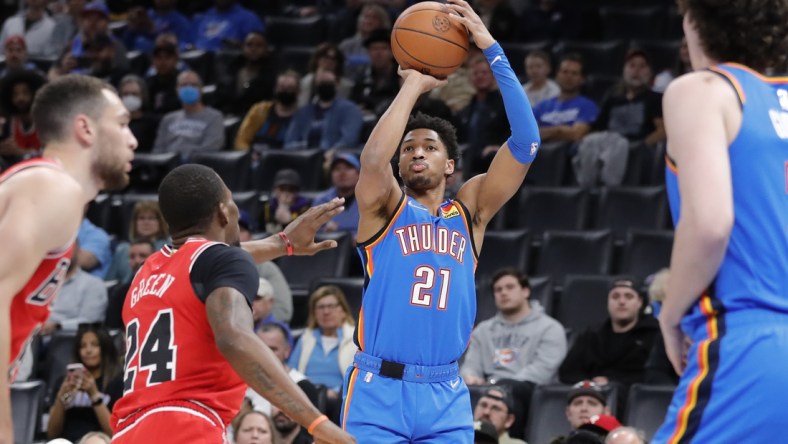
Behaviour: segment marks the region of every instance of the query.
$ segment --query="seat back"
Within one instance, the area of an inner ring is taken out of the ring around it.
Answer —
[[[569,144],[561,142],[544,143],[539,150],[539,154],[532,164],[524,180],[524,184],[542,186],[559,186],[564,184],[567,169]]]
[[[132,162],[132,169],[130,173],[130,181],[127,191],[137,193],[156,193],[163,177],[181,163],[179,153],[170,152],[168,153],[136,153]]]
[[[319,149],[307,149],[305,150],[263,150],[261,154],[260,166],[255,173],[252,180],[254,189],[264,191],[271,191],[274,177],[277,171],[286,168],[291,168],[298,172],[301,178],[303,190],[319,190],[323,177],[323,169],[324,152]]]
[[[266,35],[272,44],[278,46],[287,44],[291,45],[316,46],[325,40],[327,28],[325,18],[320,14],[307,17],[271,16],[266,17]]]
[[[516,226],[527,228],[535,239],[541,239],[545,230],[580,230],[584,228],[586,223],[588,207],[588,195],[585,189],[578,187],[527,187],[522,188],[519,197],[519,203],[517,213]]]
[[[627,409],[623,422],[628,425],[637,429],[642,430],[645,434],[646,441],[650,441],[663,422],[674,393],[676,387],[671,385],[652,385],[637,383],[631,386],[628,393]]]
[[[11,383],[10,393],[14,438],[15,443],[30,443],[34,441],[38,421],[42,414],[43,401],[46,388],[44,381],[39,380]]]
[[[350,233],[344,232],[336,233],[319,233],[316,237],[316,242],[327,240],[334,240],[338,243],[336,248],[327,250],[312,256],[284,256],[277,259],[277,263],[291,288],[307,290],[315,279],[334,277],[346,277],[348,273],[352,237]]]
[[[243,191],[249,189],[251,169],[251,156],[249,151],[199,151],[192,154],[191,158],[191,162],[207,166],[213,169],[220,176],[231,191]]]
[[[612,230],[616,240],[623,240],[628,229],[642,229],[657,230],[662,229],[666,226],[667,218],[667,199],[665,188],[661,186],[649,186],[645,187],[613,187],[601,189],[596,217],[596,228]]]
[[[612,254],[612,233],[608,230],[598,230],[594,231],[548,231],[544,233],[542,245],[534,274],[541,275],[550,275],[555,279],[561,279],[568,274],[599,274],[603,275],[609,273]]]
[[[600,11],[600,16],[602,24],[603,37],[607,39],[621,39],[650,38],[663,35],[666,22],[666,9],[658,5],[657,6],[635,7],[603,7]]]
[[[673,232],[665,230],[658,231],[642,230],[630,230],[626,237],[621,263],[619,269],[620,273],[636,276],[641,280],[661,269],[669,266],[672,252],[673,238]]]
[[[489,231],[485,233],[482,249],[477,266],[476,273],[476,277],[490,276],[500,269],[506,267],[513,267],[524,272],[528,270],[528,258],[530,250],[530,238],[527,230],[521,229],[522,230],[500,231]]]
[[[569,333],[580,333],[591,327],[597,326],[609,317],[607,300],[612,278],[607,276],[589,275],[569,275],[564,279],[563,290],[557,303],[556,318]]]

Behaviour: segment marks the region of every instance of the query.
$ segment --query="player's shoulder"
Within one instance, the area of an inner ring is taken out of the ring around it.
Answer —
[[[24,190],[28,190],[37,194],[48,194],[60,195],[63,193],[72,193],[77,191],[81,191],[81,187],[75,178],[62,169],[45,164],[32,163],[13,172],[10,177],[7,177],[3,183],[10,187],[19,188],[20,192]]]
[[[232,246],[225,243],[217,242],[208,242],[196,252],[193,258],[194,265],[191,269],[209,270],[219,268],[244,266],[248,266],[256,271],[255,264],[252,255],[241,248]]]
[[[673,80],[668,86],[664,94],[663,99],[664,103],[678,102],[683,103],[695,102],[699,100],[705,103],[711,103],[721,101],[732,100],[737,101],[737,95],[735,90],[732,86],[729,81],[722,76],[709,70],[699,70],[681,76]]]

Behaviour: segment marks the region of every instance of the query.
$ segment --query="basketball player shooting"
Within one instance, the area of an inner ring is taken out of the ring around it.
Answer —
[[[404,82],[396,98],[379,121],[362,151],[360,176],[356,191],[360,213],[358,244],[367,282],[355,337],[359,350],[346,377],[342,416],[344,429],[368,443],[434,442],[473,443],[474,432],[469,392],[459,374],[457,362],[468,343],[476,312],[474,272],[487,223],[520,187],[540,144],[536,122],[526,96],[505,55],[477,15],[465,0],[449,0],[450,19],[466,27],[487,59],[501,90],[512,132],[511,137],[500,147],[487,173],[469,179],[453,199],[444,199],[446,180],[454,171],[459,156],[454,127],[440,119],[419,115],[409,122],[409,115],[418,97],[446,82],[413,70],[399,70]],[[396,154],[404,189],[399,187],[389,162]]]

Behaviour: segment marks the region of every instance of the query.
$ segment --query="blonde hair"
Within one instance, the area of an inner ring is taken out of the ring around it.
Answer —
[[[665,298],[665,294],[667,281],[669,275],[669,271],[666,267],[657,272],[654,276],[652,281],[648,288],[648,292],[649,300],[662,302]]]
[[[309,312],[307,322],[307,328],[318,328],[315,315],[316,305],[319,300],[329,296],[335,296],[345,315],[344,324],[355,325],[355,321],[351,313],[350,307],[342,290],[337,285],[324,285],[317,288],[310,296],[308,304],[309,306]]]

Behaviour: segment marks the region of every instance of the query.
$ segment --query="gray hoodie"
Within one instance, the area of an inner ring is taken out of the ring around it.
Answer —
[[[546,314],[538,301],[530,301],[531,311],[524,319],[514,323],[504,320],[500,312],[493,317],[480,323],[472,332],[470,344],[464,358],[461,373],[495,380],[510,379],[521,381],[528,381],[538,384],[550,383],[555,379],[555,375],[567,352],[566,338],[564,329],[560,323]]]

